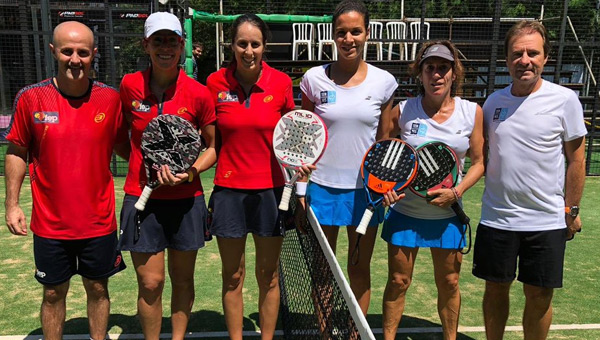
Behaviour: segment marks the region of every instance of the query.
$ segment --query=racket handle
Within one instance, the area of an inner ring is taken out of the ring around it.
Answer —
[[[465,225],[469,224],[470,220],[470,219],[465,213],[461,206],[460,206],[457,201],[450,206],[455,213],[463,225]]]
[[[356,230],[356,232],[362,235],[364,235],[374,213],[374,208],[370,206],[369,205],[367,209],[366,209]]]
[[[289,207],[289,202],[291,197],[292,191],[292,185],[285,185],[279,206],[279,210],[284,211],[288,211]]]
[[[144,210],[147,202],[153,190],[154,189],[148,186],[145,186],[145,187],[137,202],[136,202],[134,206],[137,210],[142,211]]]

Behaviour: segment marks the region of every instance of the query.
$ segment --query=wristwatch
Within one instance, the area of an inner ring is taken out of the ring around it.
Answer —
[[[568,207],[565,207],[565,213],[570,216],[574,218],[575,218],[578,216],[579,212],[579,207],[577,206],[572,206]]]

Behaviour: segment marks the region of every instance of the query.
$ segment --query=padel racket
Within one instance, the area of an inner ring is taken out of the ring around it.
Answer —
[[[437,141],[433,141],[422,144],[416,148],[419,162],[417,175],[410,187],[412,192],[421,197],[428,199],[434,199],[427,195],[427,191],[445,188],[449,189],[454,187],[457,183],[460,169],[458,158],[452,148],[442,142]],[[464,225],[469,224],[470,220],[457,201],[450,206]]]
[[[143,211],[148,200],[153,190],[160,184],[157,178],[157,173],[161,165],[167,165],[172,174],[182,173],[188,170],[198,158],[202,146],[200,135],[191,123],[184,119],[178,116],[167,114],[156,116],[151,120],[143,132],[141,139],[141,148],[145,165],[147,179],[147,183],[141,195],[135,205],[136,210]]]
[[[273,135],[273,147],[276,158],[282,169],[286,182],[279,207],[280,210],[287,212],[288,208],[293,186],[300,174],[298,169],[304,165],[315,164],[322,154],[326,147],[328,135],[326,126],[320,117],[315,113],[305,110],[294,110],[287,113],[281,117],[276,126]]]
[[[400,192],[409,186],[417,174],[418,160],[415,150],[407,143],[399,139],[392,138],[378,141],[373,144],[366,153],[363,159],[361,167],[361,174],[363,181],[364,187],[367,193],[368,205],[356,231],[359,235],[364,235],[374,212],[375,208],[381,204],[383,200],[383,194],[391,190]]]

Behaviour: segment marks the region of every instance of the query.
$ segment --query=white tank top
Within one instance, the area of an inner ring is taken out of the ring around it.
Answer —
[[[464,160],[469,147],[469,141],[475,122],[477,104],[454,96],[455,106],[454,112],[444,123],[438,123],[429,117],[424,111],[421,102],[422,96],[401,102],[401,115],[399,121],[400,131],[400,138],[415,148],[426,142],[433,141],[440,141],[448,145],[455,151],[460,162],[460,175],[464,167]],[[392,207],[397,211],[411,217],[432,220],[452,217],[456,214],[449,208],[442,208],[427,204],[425,199],[416,195],[407,188],[406,197]]]

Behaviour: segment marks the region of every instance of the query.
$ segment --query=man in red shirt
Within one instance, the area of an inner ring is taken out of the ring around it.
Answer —
[[[52,42],[49,47],[58,64],[57,76],[26,87],[16,95],[12,120],[6,134],[6,139],[10,141],[5,163],[6,198],[5,203],[7,225],[11,234],[24,236],[28,234],[25,215],[19,204],[19,194],[28,164],[32,190],[33,206],[30,226],[34,236],[35,278],[44,286],[41,310],[41,322],[45,339],[62,339],[66,310],[65,298],[68,292],[70,277],[80,273],[87,294],[90,335],[93,340],[105,339],[110,306],[108,290],[108,277],[126,268],[117,247],[114,186],[110,166],[113,149],[124,158],[128,157],[128,141],[126,124],[122,116],[119,96],[116,90],[89,78],[91,64],[97,51],[92,32],[87,26],[76,22],[63,22],[55,28]]]

